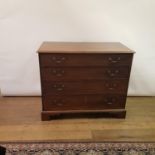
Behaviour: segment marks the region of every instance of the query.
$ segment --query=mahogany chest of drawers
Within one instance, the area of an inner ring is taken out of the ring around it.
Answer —
[[[125,118],[126,112],[125,107],[130,73],[133,55],[134,52],[125,46],[120,43],[88,42],[44,42],[38,50],[40,67],[41,82],[42,98],[42,120],[49,120],[51,116],[68,113],[107,113],[115,117],[120,118]]]

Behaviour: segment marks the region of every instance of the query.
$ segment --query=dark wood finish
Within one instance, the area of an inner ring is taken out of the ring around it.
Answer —
[[[103,54],[99,53],[81,54],[76,53],[70,54],[72,53],[67,54],[67,53],[58,54],[52,53],[54,54],[48,53],[40,53],[40,61],[41,67],[56,67],[60,66],[62,67],[66,66],[70,67],[77,66],[83,66],[81,67],[88,66],[113,66],[113,67],[115,66],[130,65],[132,61],[132,53],[127,53],[123,54],[117,53],[119,54],[109,54],[105,53]],[[77,56],[78,54],[78,58]]]
[[[44,121],[52,119],[62,118],[60,117],[63,116],[63,119],[67,113],[68,114],[67,117],[72,117],[72,118],[79,117],[83,116],[81,117],[93,118],[91,117],[95,118],[102,117],[108,118],[106,117],[111,118],[125,118],[126,114],[126,110],[120,109],[122,110],[118,110],[113,109],[109,110],[96,110],[98,111],[94,110],[81,110],[77,111],[79,110],[63,111],[42,111],[41,116],[42,114],[42,120]]]
[[[91,80],[103,80],[109,78],[107,79],[122,78],[128,78],[130,72],[130,68],[128,67],[103,67],[87,67],[83,66],[85,67],[50,67],[45,67],[41,68],[42,79],[45,81],[72,81]],[[83,76],[78,76],[81,75]]]
[[[108,95],[104,94],[106,95],[65,95],[61,95],[61,97],[56,95],[48,96],[49,95],[43,96],[43,108],[46,112],[46,110],[50,110],[61,111],[62,109],[65,110],[81,110],[79,109],[92,110],[109,109],[120,109],[125,107],[125,102],[126,98],[125,96],[113,95]]]
[[[134,52],[127,48],[123,45],[119,43],[68,43],[44,42],[38,51],[39,55],[40,69],[41,80],[42,96],[42,103],[43,107],[42,116],[42,120],[49,120],[52,116],[70,113],[95,113],[105,113],[108,117],[112,116],[120,118],[125,118],[126,111],[125,110],[125,106],[129,79],[132,61],[133,54]]]
[[[62,95],[63,94],[102,94],[106,93],[113,94],[113,93],[120,94],[126,94],[127,92],[127,85],[128,81],[127,79],[123,79],[121,80],[113,80],[97,81],[86,82],[88,81],[68,82],[48,82],[43,82],[42,87],[42,89],[44,93],[49,95],[56,94]]]

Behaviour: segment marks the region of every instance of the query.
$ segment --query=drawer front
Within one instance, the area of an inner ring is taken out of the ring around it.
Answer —
[[[108,65],[113,66],[126,65],[130,65],[132,61],[132,55],[134,54],[39,54],[40,64],[42,67],[55,66],[106,66]]]
[[[126,100],[125,96],[113,95],[76,95],[72,96],[44,96],[43,99],[43,109],[46,110],[54,110],[52,111],[61,110],[59,111],[64,110],[95,110],[112,109],[116,109],[125,108],[125,104]]]
[[[42,82],[42,93],[45,94],[80,94],[98,94],[109,93],[126,94],[127,92],[128,81],[127,79],[126,79],[119,80],[110,80],[98,81],[84,82],[86,81],[76,82]]]
[[[130,73],[129,67],[95,67],[77,67],[71,68],[65,67],[44,67],[46,68],[41,68],[41,72],[42,80],[49,81],[65,81],[90,80],[102,80],[108,78],[108,79],[111,78],[111,79],[116,78],[128,78],[129,76],[129,71]]]

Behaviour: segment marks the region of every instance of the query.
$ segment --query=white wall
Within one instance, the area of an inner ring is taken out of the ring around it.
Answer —
[[[155,64],[155,0],[25,0],[0,0],[0,87],[3,95],[40,95],[40,88],[39,73],[38,58],[36,52],[38,48],[43,41],[113,41],[122,42],[130,48],[136,51],[133,64],[129,90],[129,95],[155,95],[155,70],[154,72]]]

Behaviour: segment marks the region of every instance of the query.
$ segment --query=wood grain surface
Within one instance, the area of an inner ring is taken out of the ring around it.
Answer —
[[[118,42],[44,42],[40,47],[38,50],[39,53],[61,53],[65,52],[70,53],[89,53],[93,52],[100,53],[108,53],[112,52],[113,53],[117,52],[124,53],[133,53],[133,51],[127,47]]]
[[[126,119],[121,119],[93,118],[67,118],[57,119],[49,121],[41,121],[41,115],[40,117],[41,107],[41,97],[4,97],[0,99],[0,141],[17,141],[26,140],[31,141],[36,140],[69,141],[116,141],[155,141],[155,97],[128,97],[126,106],[127,112]]]

